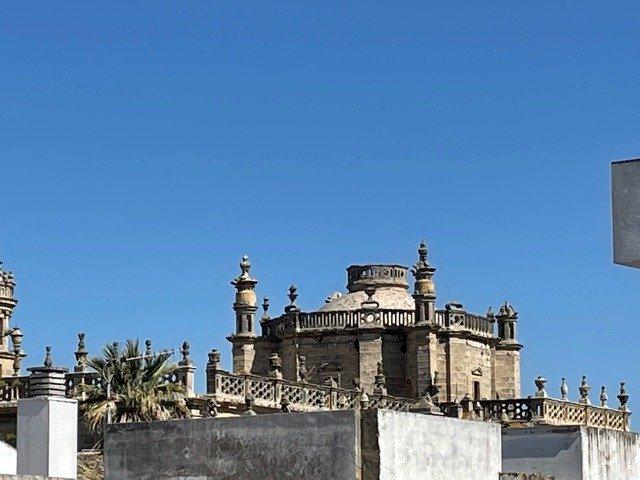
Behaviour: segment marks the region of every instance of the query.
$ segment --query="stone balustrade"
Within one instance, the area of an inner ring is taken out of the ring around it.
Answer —
[[[28,377],[24,376],[17,377],[11,376],[13,377],[6,377],[0,378],[0,404],[4,403],[7,404],[15,404],[18,399],[27,397],[27,391]]]
[[[406,410],[416,401],[411,399],[379,394],[363,394],[359,391],[341,388],[335,386],[310,384],[299,382],[292,382],[277,378],[264,377],[246,374],[235,374],[221,370],[216,370],[211,373],[206,397],[215,400],[219,406],[232,406],[245,404],[248,398],[257,409],[301,411],[336,410],[352,409],[361,407],[368,408],[383,408],[393,410]]]
[[[288,313],[276,318],[270,319],[262,324],[264,336],[278,336],[295,332],[326,330],[335,330],[356,328],[360,325],[363,314],[371,312],[363,310],[354,310],[350,311],[332,311],[298,312]],[[489,337],[494,335],[493,321],[486,317],[464,312],[453,314],[438,309],[435,314],[432,324],[437,328],[448,328],[452,330],[465,331],[485,337]],[[379,314],[378,324],[384,328],[410,327],[415,325],[415,310],[377,309],[375,314]]]
[[[560,426],[575,425],[580,425],[624,431],[629,431],[629,422],[630,412],[611,408],[603,407],[557,399],[532,397],[521,399],[495,400],[482,400],[475,402],[469,399],[463,400],[460,404],[448,403],[439,404],[446,416],[457,416],[456,412],[461,411],[462,418],[490,421],[499,421],[509,426],[526,425],[556,425]]]

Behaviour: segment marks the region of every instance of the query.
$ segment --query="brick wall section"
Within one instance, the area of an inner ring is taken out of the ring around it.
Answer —
[[[406,356],[404,351],[406,348],[404,335],[399,334],[384,334],[382,338],[382,349],[384,373],[386,377],[386,387],[390,395],[401,396],[405,396],[405,358]]]
[[[497,349],[493,351],[493,364],[495,392],[501,399],[510,398],[520,398],[521,393],[520,388],[521,382],[520,359],[520,352],[512,350],[503,350]]]

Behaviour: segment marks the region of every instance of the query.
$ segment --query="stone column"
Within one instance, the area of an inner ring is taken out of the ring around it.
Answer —
[[[375,387],[375,378],[378,373],[378,364],[383,361],[382,348],[382,334],[384,330],[381,319],[378,302],[373,300],[373,296],[375,292],[375,287],[369,286],[364,289],[368,297],[361,305],[359,312],[359,319],[357,339],[358,339],[359,371],[360,386],[365,393],[372,394]]]
[[[17,475],[40,475],[46,477],[69,479],[77,479],[77,429],[78,409],[77,400],[65,398],[65,375],[67,368],[53,367],[49,346],[43,367],[30,367],[28,398],[18,400],[17,439]]]

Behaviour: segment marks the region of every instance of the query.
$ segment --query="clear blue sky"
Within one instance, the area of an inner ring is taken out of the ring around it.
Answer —
[[[614,404],[618,379],[628,380],[631,394],[640,396],[638,333],[640,271],[612,265],[609,161],[640,154],[640,35],[637,3],[545,2],[528,5],[430,2],[77,2],[3,3],[0,21],[0,174],[2,189],[0,257],[18,274],[20,303],[14,321],[23,328],[29,365],[41,362],[44,344],[52,344],[57,362],[71,365],[76,332],[84,331],[93,352],[105,342],[129,337],[152,338],[156,347],[176,347],[184,338],[191,341],[201,389],[207,350],[218,347],[230,362],[226,337],[233,329],[231,281],[242,253],[251,255],[260,295],[270,295],[274,314],[281,311],[289,283],[298,284],[302,308],[316,309],[328,293],[344,288],[346,265],[366,261],[413,262],[418,241],[425,237],[436,272],[439,306],[455,298],[477,313],[508,298],[520,312],[524,392],[532,394],[535,375],[546,375],[555,394],[561,376],[567,376],[574,398],[580,373],[589,373],[595,401],[601,384],[607,383]]]

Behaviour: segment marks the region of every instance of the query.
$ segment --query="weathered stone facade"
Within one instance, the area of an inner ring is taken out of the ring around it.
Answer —
[[[244,256],[240,265],[242,274],[232,282],[236,289],[236,300],[233,306],[236,314],[236,332],[228,338],[232,344],[234,372],[266,375],[270,373],[269,358],[275,353],[282,362],[282,376],[287,380],[326,384],[333,382],[344,389],[357,385],[370,394],[376,387],[376,377],[382,380],[389,395],[418,398],[434,386],[440,401],[452,401],[466,397],[476,399],[515,398],[520,395],[520,351],[522,347],[517,341],[516,330],[518,315],[508,303],[504,303],[497,314],[476,315],[468,312],[458,302],[448,302],[443,309],[437,309],[434,278],[435,268],[428,263],[426,246],[423,242],[418,250],[419,258],[412,270],[415,280],[413,294],[409,294],[408,269],[400,264],[353,265],[347,268],[347,293],[333,293],[321,308],[313,312],[304,312],[296,305],[297,289],[293,284],[289,289],[290,302],[282,315],[274,318],[270,317],[268,297],[264,299],[259,334],[255,328],[255,312],[258,308],[255,291],[258,281],[251,276],[249,258]]]

